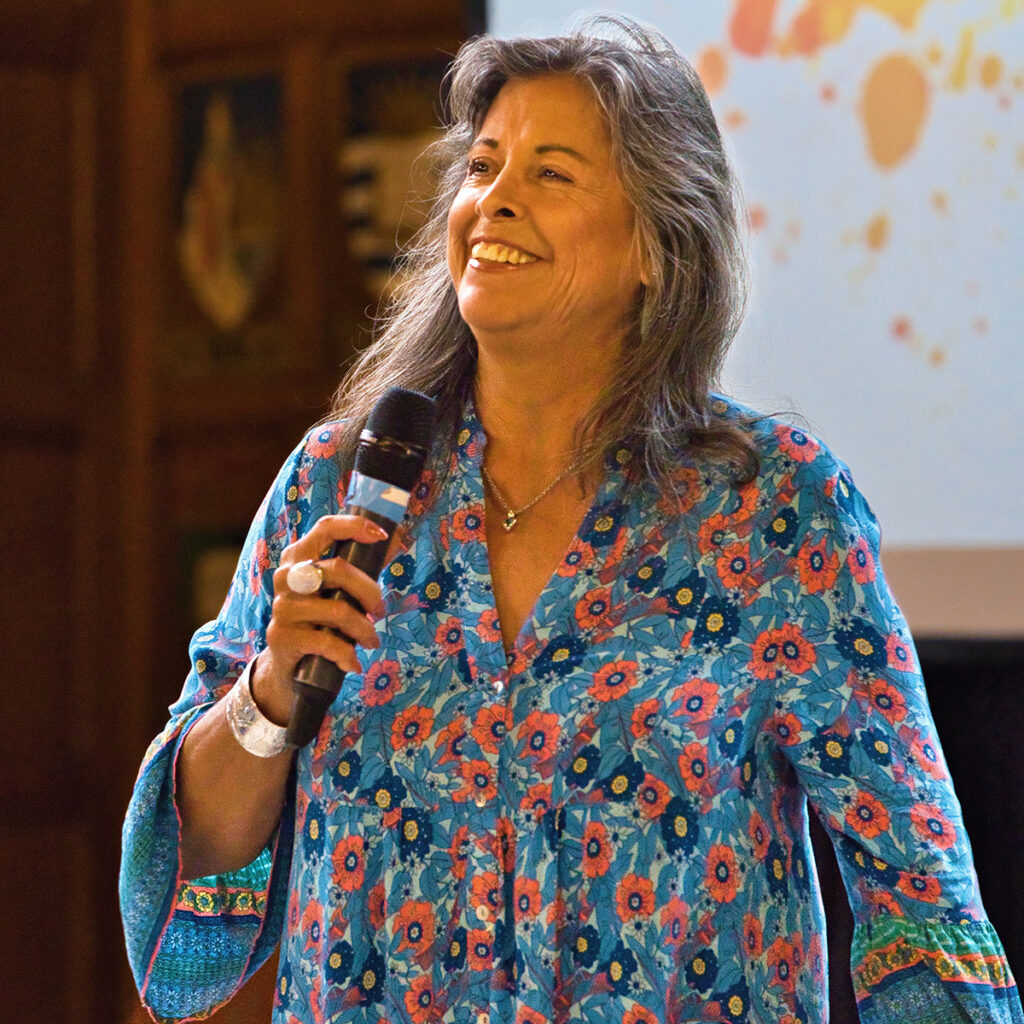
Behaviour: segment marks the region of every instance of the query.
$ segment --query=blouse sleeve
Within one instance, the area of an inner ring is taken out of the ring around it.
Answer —
[[[834,844],[855,920],[850,969],[863,1024],[1024,1024],[1020,1000],[999,939],[985,915],[958,802],[945,767],[907,626],[884,580],[879,561],[879,530],[873,514],[845,469],[822,449],[804,485],[794,489],[801,530],[789,552],[796,639],[805,652],[803,673],[778,680],[778,714],[787,721],[782,748]]]
[[[175,795],[176,763],[183,741],[189,730],[228,690],[249,660],[262,649],[273,595],[272,577],[282,550],[315,521],[314,508],[322,512],[337,508],[337,474],[327,434],[307,437],[286,462],[260,508],[249,531],[228,596],[217,619],[197,631],[190,645],[191,670],[166,726],[146,751],[123,826],[119,890],[128,957],[142,1001],[156,1020],[176,1020],[206,1016],[226,1001],[270,957],[279,940],[283,923],[291,855],[294,812],[292,785],[275,839],[249,866],[231,873],[186,881],[180,877],[180,824]]]

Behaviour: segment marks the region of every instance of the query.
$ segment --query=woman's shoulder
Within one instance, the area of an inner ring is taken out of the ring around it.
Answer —
[[[712,415],[744,431],[753,443],[759,459],[759,469],[753,484],[762,496],[775,494],[788,501],[798,494],[820,506],[874,519],[866,502],[857,490],[850,469],[821,438],[815,435],[797,413],[764,413],[729,396],[714,394],[710,406]]]

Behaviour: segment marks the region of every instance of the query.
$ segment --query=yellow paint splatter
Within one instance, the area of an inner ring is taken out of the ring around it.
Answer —
[[[950,72],[948,83],[953,90],[963,90],[967,83],[967,73],[974,46],[974,29],[968,26],[961,30],[959,43],[953,66]]]
[[[933,346],[928,353],[928,361],[933,367],[938,368],[947,362],[948,354],[944,348],[940,346]]]
[[[943,50],[938,43],[931,43],[925,52],[925,58],[928,63],[934,66],[939,64],[943,61],[944,54]]]
[[[708,93],[715,96],[724,86],[728,76],[728,66],[726,58],[721,49],[717,47],[711,46],[706,48],[698,55],[695,67]]]
[[[980,67],[980,78],[983,86],[987,89],[991,89],[998,85],[1002,78],[1003,70],[1003,63],[1000,57],[995,54],[989,54],[982,59]]]
[[[864,82],[860,106],[860,112],[871,158],[880,168],[891,169],[905,159],[916,146],[925,122],[928,109],[928,86],[923,74],[913,59],[905,54],[897,53],[884,58],[875,64]]]
[[[995,151],[998,147],[999,139],[996,133],[991,131],[985,133],[982,138],[982,143],[985,149],[989,151]]]
[[[890,229],[889,219],[885,213],[878,213],[869,221],[864,230],[864,241],[869,248],[877,251],[885,247],[889,239]]]
[[[949,209],[949,198],[947,194],[941,190],[937,190],[931,194],[931,204],[934,210],[941,214],[947,213]]]
[[[809,56],[818,52],[822,47],[835,44],[845,38],[860,10],[867,8],[890,18],[906,31],[914,28],[921,10],[932,0],[805,0],[805,5],[794,16],[779,46],[783,55]]]
[[[915,26],[919,13],[930,0],[863,0],[864,5],[890,17],[898,23],[903,29],[910,30]]]

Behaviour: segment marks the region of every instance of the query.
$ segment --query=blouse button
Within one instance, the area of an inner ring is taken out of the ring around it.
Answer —
[[[490,1018],[489,1013],[485,1012],[480,1012],[477,1017],[477,1024],[489,1024]]]
[[[483,808],[486,806],[487,800],[483,794],[479,794],[475,797],[474,801],[477,808]]]
[[[504,683],[499,679],[493,683],[495,692],[499,694],[503,693],[504,687]]]
[[[479,920],[483,922],[487,922],[490,916],[489,908],[486,905],[482,905],[476,908],[476,914]]]

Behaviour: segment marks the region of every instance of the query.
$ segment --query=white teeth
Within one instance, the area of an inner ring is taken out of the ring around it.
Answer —
[[[538,258],[530,254],[498,243],[478,242],[472,246],[471,256],[476,259],[500,263],[519,264],[533,262]]]

